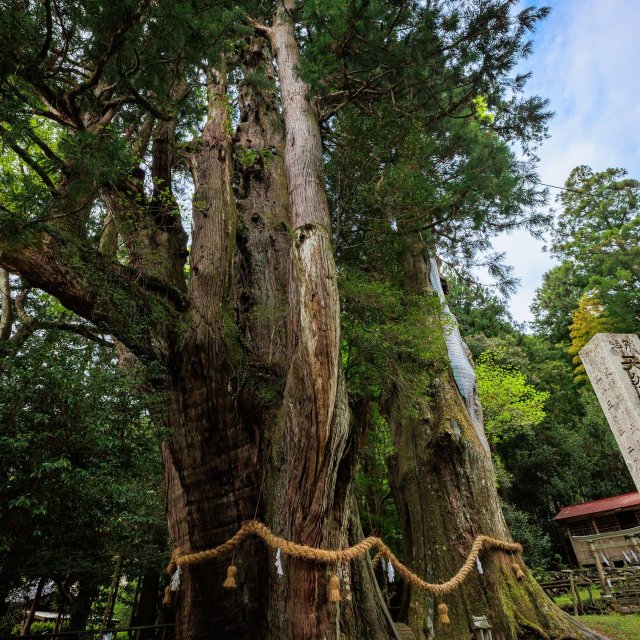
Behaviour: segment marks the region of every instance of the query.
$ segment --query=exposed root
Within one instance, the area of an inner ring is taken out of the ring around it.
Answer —
[[[545,632],[542,628],[519,615],[516,615],[516,621],[519,626],[523,628],[534,633],[543,640],[552,640],[551,636]]]

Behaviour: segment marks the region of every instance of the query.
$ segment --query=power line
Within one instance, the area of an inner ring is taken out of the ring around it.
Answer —
[[[589,196],[595,198],[608,199],[607,196],[600,194],[595,194],[588,192],[579,190],[545,183],[538,181],[533,181],[537,184],[547,187],[583,195]]]

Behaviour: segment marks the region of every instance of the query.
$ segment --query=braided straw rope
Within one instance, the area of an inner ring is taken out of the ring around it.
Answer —
[[[507,552],[522,552],[521,544],[508,542],[481,535],[476,537],[467,558],[457,574],[447,581],[439,584],[429,583],[423,580],[398,560],[381,538],[370,536],[349,548],[341,550],[320,549],[292,542],[275,535],[266,525],[255,520],[251,520],[244,523],[234,536],[222,544],[214,548],[188,554],[181,554],[179,549],[175,548],[167,571],[171,574],[176,567],[204,562],[216,558],[233,550],[246,538],[251,535],[259,536],[272,550],[280,548],[282,554],[320,564],[344,564],[364,556],[373,548],[378,550],[374,563],[382,557],[393,564],[395,570],[409,583],[418,589],[440,596],[449,593],[458,587],[472,571],[475,566],[476,560],[483,549],[494,549]]]

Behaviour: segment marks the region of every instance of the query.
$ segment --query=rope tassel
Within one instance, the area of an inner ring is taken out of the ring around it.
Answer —
[[[181,548],[177,547],[172,551],[170,561],[167,567],[167,573],[172,576],[169,584],[165,587],[163,601],[162,599],[162,604],[166,606],[170,605],[172,601],[173,593],[178,588],[180,581],[181,568],[177,564],[177,560],[180,556],[181,552]]]
[[[512,568],[518,580],[523,580],[525,576],[525,575],[520,566],[518,563],[514,562],[512,565]]]
[[[276,552],[276,560],[281,560],[280,556],[284,556],[336,567],[344,566],[357,559],[367,557],[372,548],[379,551],[372,562],[374,566],[382,560],[387,579],[391,580],[394,573],[398,575],[415,589],[442,597],[458,588],[474,569],[480,571],[481,563],[476,562],[480,553],[484,550],[491,550],[509,553],[522,553],[522,546],[516,543],[500,540],[484,535],[478,535],[474,540],[466,560],[454,576],[442,583],[428,583],[401,562],[381,538],[370,536],[348,548],[336,549],[317,548],[290,541],[274,534],[265,524],[255,520],[251,520],[244,523],[233,536],[218,546],[200,551],[184,554],[176,546],[167,569],[168,573],[176,578],[175,573],[178,568],[209,561],[234,551],[248,536],[257,536],[272,550]],[[328,581],[328,599],[332,602],[341,601],[340,586],[340,579],[335,571]],[[233,564],[228,567],[226,579],[222,585],[226,588],[236,588],[237,567]],[[524,571],[513,558],[513,565],[516,577],[521,581],[525,576]],[[448,624],[448,610],[444,604],[444,610],[439,608],[442,624]],[[165,598],[165,604],[171,594],[169,586]],[[346,599],[350,595],[347,588]],[[275,572],[279,574],[278,564]]]
[[[238,571],[236,565],[230,565],[227,570],[227,576],[222,586],[228,589],[233,589],[237,587],[236,578]]]
[[[329,578],[328,593],[328,602],[337,602],[341,600],[340,589],[340,580],[337,574],[335,573]]]
[[[440,603],[438,606],[438,611],[439,623],[445,626],[450,625],[450,619],[448,613],[448,607],[446,603]]]
[[[173,576],[177,568],[177,561],[181,554],[181,550],[179,547],[175,547],[172,552],[170,560],[168,565],[166,571],[168,575]]]

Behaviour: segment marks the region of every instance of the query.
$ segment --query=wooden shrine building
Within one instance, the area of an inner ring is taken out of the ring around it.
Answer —
[[[563,507],[553,519],[566,527],[578,564],[586,567],[600,564],[609,567],[640,564],[640,493],[636,491],[630,493],[571,506]]]

